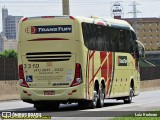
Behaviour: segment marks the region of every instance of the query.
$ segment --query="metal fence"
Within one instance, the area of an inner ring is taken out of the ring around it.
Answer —
[[[18,80],[18,68],[17,65],[18,67],[17,63],[17,59],[15,58],[0,58],[0,80]]]
[[[140,68],[140,72],[141,80],[149,80],[160,79],[160,66],[155,66],[157,67],[148,67]]]
[[[18,68],[17,59],[15,58],[4,58],[6,59],[0,58],[0,80],[18,80]],[[142,82],[143,80],[147,80],[160,79],[160,66],[155,66],[157,67],[146,67],[140,68],[140,73]]]

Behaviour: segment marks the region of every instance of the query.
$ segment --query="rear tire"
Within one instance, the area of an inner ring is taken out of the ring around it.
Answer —
[[[94,96],[93,100],[89,102],[89,108],[93,109],[96,108],[98,99],[98,95],[97,91],[94,90]]]
[[[104,103],[105,91],[103,86],[102,83],[99,89],[99,97],[97,103],[97,107],[102,108],[104,105]]]
[[[80,108],[88,108],[93,109],[97,107],[98,97],[99,99],[99,93],[98,92],[100,91],[96,90],[96,86],[94,87],[93,96],[93,100],[91,100],[83,102],[79,102],[78,105]]]
[[[132,102],[132,98],[134,95],[134,91],[132,87],[130,87],[130,95],[128,97],[124,99],[124,103],[131,103]]]

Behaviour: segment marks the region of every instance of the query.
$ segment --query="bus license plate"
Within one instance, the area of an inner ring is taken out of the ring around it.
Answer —
[[[44,95],[55,95],[55,91],[51,90],[47,91],[44,91]]]

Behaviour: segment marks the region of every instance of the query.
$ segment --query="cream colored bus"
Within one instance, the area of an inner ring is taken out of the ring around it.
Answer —
[[[77,102],[79,106],[84,106],[92,108],[100,107],[104,107],[104,99],[111,99],[124,100],[124,103],[132,103],[132,97],[138,95],[140,90],[139,58],[144,56],[144,46],[138,41],[137,41],[135,33],[132,27],[126,21],[111,19],[78,17],[68,16],[44,16],[42,17],[36,17],[24,18],[20,21],[18,37],[18,54],[19,76],[19,90],[21,99],[25,102],[32,103],[37,110],[52,109],[57,109],[61,103],[70,103]]]

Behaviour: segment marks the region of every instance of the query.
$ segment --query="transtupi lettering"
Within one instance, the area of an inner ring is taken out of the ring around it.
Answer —
[[[57,31],[57,28],[38,28],[38,32],[48,32],[53,31]]]
[[[66,26],[66,28],[60,27],[58,27],[58,31],[63,31],[63,32],[67,31],[71,31],[71,28],[67,28]]]

